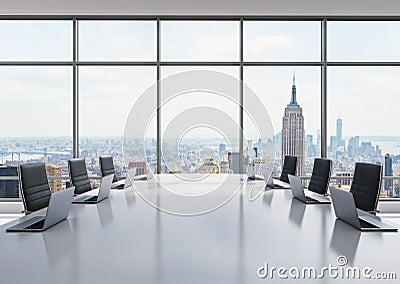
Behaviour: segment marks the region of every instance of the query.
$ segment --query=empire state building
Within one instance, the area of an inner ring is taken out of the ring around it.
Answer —
[[[304,118],[302,113],[302,109],[297,102],[296,96],[295,75],[293,75],[293,81],[291,99],[290,103],[286,106],[283,117],[282,122],[282,160],[281,158],[282,164],[286,155],[297,156],[298,165],[297,166],[297,175],[304,176],[304,145],[305,137],[304,122]]]

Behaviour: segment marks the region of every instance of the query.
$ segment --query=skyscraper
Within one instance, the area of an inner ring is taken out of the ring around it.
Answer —
[[[389,154],[386,154],[385,157],[385,161],[384,176],[393,176],[392,158],[391,158]],[[384,189],[386,192],[386,196],[391,197],[393,197],[393,180],[389,179],[386,179],[384,182]]]
[[[342,119],[339,117],[336,121],[336,149],[334,149],[332,150],[337,150],[337,148],[343,146],[343,151],[345,151],[345,141],[343,140],[342,131]]]
[[[338,144],[339,146],[342,140],[342,119],[339,117],[336,121],[336,136]]]
[[[46,164],[46,170],[47,174],[49,177],[62,176],[62,169],[60,166],[52,164]],[[62,190],[62,183],[61,179],[49,179],[49,185],[52,192],[57,192]]]
[[[298,161],[297,172],[298,175],[304,175],[304,144],[305,140],[304,119],[302,112],[302,108],[300,106],[297,102],[296,96],[295,75],[293,73],[293,81],[291,99],[290,103],[285,107],[284,115],[282,121],[282,150],[281,158],[282,164],[286,155],[290,155],[297,156]]]
[[[18,179],[13,180],[9,179],[11,180],[0,180],[0,198],[18,198],[19,196],[19,186]],[[17,167],[11,166],[2,166],[1,164],[0,169],[0,176],[11,177],[18,177],[18,174]]]

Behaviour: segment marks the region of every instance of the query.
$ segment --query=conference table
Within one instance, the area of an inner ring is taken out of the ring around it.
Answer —
[[[351,267],[370,268],[372,277],[383,275],[400,278],[400,234],[387,232],[362,232],[336,219],[332,205],[307,205],[292,198],[290,190],[279,189],[264,191],[254,201],[249,198],[251,192],[260,192],[264,186],[264,182],[246,182],[243,175],[230,175],[224,185],[227,189],[235,185],[239,188],[221,207],[196,215],[179,215],[161,210],[150,204],[140,192],[147,191],[162,204],[164,194],[158,190],[158,180],[172,184],[180,184],[173,175],[155,176],[153,181],[135,181],[134,186],[121,190],[112,190],[109,198],[97,204],[72,204],[68,219],[63,221],[41,233],[6,233],[4,229],[28,217],[0,226],[0,283],[224,283],[309,282],[322,283],[355,282],[343,276],[329,276],[326,269],[323,278],[314,277],[307,267],[314,267],[319,275],[323,267],[336,267],[339,274]],[[175,188],[194,192],[207,186],[207,179],[189,185],[185,182]],[[394,283],[399,280],[375,280],[367,283]],[[45,214],[43,210],[33,214]],[[220,177],[213,177],[212,183]],[[359,279],[360,284],[366,279]],[[300,273],[297,280],[296,271]]]

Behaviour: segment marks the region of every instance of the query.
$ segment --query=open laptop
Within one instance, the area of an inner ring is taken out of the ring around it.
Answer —
[[[272,180],[274,187],[274,188],[289,189],[291,188],[290,184],[286,182],[282,181],[278,179],[272,179]]]
[[[35,216],[24,221],[11,227],[6,229],[7,232],[41,232],[54,225],[62,221],[68,217],[71,203],[74,193],[75,187],[70,187],[70,188],[53,193],[51,195],[47,211],[45,216]]]
[[[125,188],[126,180],[127,179],[121,179],[117,181],[112,183],[111,185],[111,189],[121,189]]]
[[[106,176],[102,178],[101,185],[100,184],[98,195],[94,195],[84,194],[79,195],[73,199],[72,203],[90,203],[92,204],[97,203],[107,198],[108,198],[111,188],[112,181],[115,174],[111,174]]]
[[[320,195],[316,193],[308,194],[305,193],[300,177],[292,175],[288,175],[289,180],[292,193],[293,197],[307,204],[329,204],[331,203],[330,199],[322,195]]]
[[[155,174],[156,167],[147,167],[147,173],[145,174],[140,175],[136,175],[137,171],[138,168],[134,168],[136,169],[134,172],[134,180],[148,180],[152,179],[153,175],[153,173]]]
[[[249,201],[253,201],[257,199],[261,194],[263,192],[268,189],[272,189],[273,188],[272,179],[272,169],[267,167],[262,167],[261,172],[262,170],[262,180],[266,181],[265,182],[264,186],[260,187],[262,188],[257,187],[258,192],[253,193],[253,192],[256,187],[254,185],[251,189],[249,195]],[[272,183],[272,188],[271,186]]]
[[[355,203],[353,195],[351,192],[346,191],[334,188],[330,188],[330,191],[332,199],[334,210],[337,218],[353,226],[362,231],[398,231],[398,229],[388,224],[381,221],[375,216],[372,215],[367,212],[357,209]],[[359,216],[358,212],[364,213],[366,215]]]

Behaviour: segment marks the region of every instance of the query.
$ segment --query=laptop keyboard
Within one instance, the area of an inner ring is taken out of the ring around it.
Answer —
[[[98,196],[94,196],[90,197],[90,198],[85,200],[85,201],[92,202],[97,201]]]
[[[24,228],[25,229],[39,229],[43,228],[45,220],[44,219],[40,221],[30,225]]]
[[[361,219],[359,219],[361,227],[364,228],[378,228],[378,227],[372,224]]]

